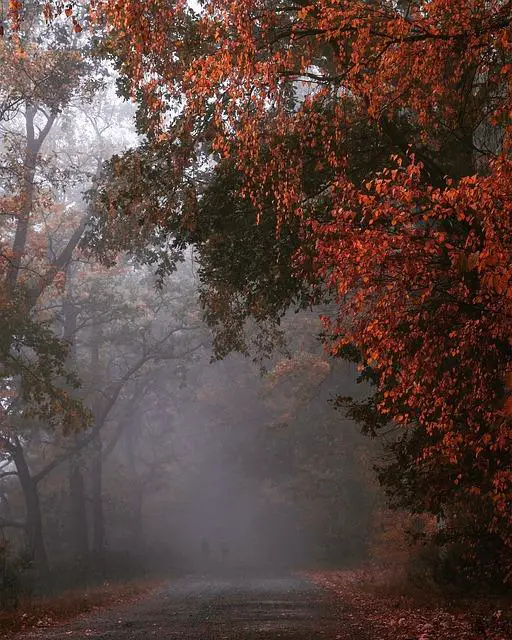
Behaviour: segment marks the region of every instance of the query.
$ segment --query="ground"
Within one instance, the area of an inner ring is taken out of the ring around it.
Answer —
[[[409,582],[392,571],[369,567],[364,569],[352,570],[309,572],[308,576],[317,584],[331,591],[346,608],[346,616],[351,617],[356,621],[362,620],[371,640],[512,640],[512,596],[510,592],[492,595],[481,593],[466,594],[460,590],[456,592],[448,588],[440,589],[426,579],[422,582]]]
[[[512,640],[511,607],[489,599],[471,603],[462,601],[455,605],[417,596],[405,596],[387,585],[376,588],[375,582],[371,588],[360,573],[347,571],[329,572],[323,571],[283,577],[241,576],[190,576],[123,592],[103,602],[102,606],[83,608],[80,615],[32,621],[24,630],[6,635],[9,640],[165,640],[397,640]]]
[[[93,638],[97,640],[236,640],[264,640],[277,639],[310,640],[317,637],[326,640],[368,640],[361,631],[356,636],[348,630],[350,620],[343,621],[343,609],[330,592],[316,585],[306,577],[289,577],[239,577],[221,578],[189,577],[172,581],[157,590],[144,599],[83,616],[56,627],[32,629],[13,636],[17,639],[36,640],[63,640]]]

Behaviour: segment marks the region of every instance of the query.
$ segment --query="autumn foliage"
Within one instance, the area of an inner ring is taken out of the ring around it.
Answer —
[[[511,150],[512,4],[506,0],[325,0],[289,2],[206,0],[196,14],[184,2],[117,0],[95,6],[109,27],[108,51],[116,56],[131,93],[140,101],[140,124],[154,149],[163,144],[172,156],[174,184],[186,185],[201,161],[197,146],[206,145],[218,162],[230,158],[243,178],[238,195],[250,202],[259,220],[273,210],[276,238],[291,220],[298,220],[306,252],[299,248],[293,259],[295,272],[321,289],[326,300],[336,301],[337,313],[324,317],[328,349],[334,355],[345,355],[347,347],[355,345],[362,368],[369,370],[378,390],[373,400],[378,420],[402,425],[409,467],[404,475],[418,490],[414,506],[449,518],[464,509],[481,518],[488,533],[503,543],[503,565],[510,580],[512,475],[510,454],[512,403],[512,175]],[[177,205],[186,190],[173,187],[174,205],[190,230],[200,192]],[[136,215],[147,215],[153,225],[165,225],[170,207],[145,207],[138,200]]]
[[[350,611],[343,631],[356,637],[361,631],[369,632],[383,640],[406,640],[412,637],[422,640],[450,640],[455,637],[461,640],[478,640],[485,638],[492,640],[501,640],[510,636],[512,622],[507,601],[480,601],[477,606],[473,601],[472,606],[458,607],[444,600],[427,596],[424,591],[405,593],[396,588],[386,572],[371,570],[362,572],[346,570],[326,572],[310,572],[306,575],[319,585],[330,590],[332,594],[339,602],[343,602]]]
[[[421,442],[407,452],[421,477],[423,507],[445,516],[470,504],[511,549],[510,393],[512,317],[510,113],[511,43],[510,2],[474,0],[307,2],[271,4],[254,0],[232,3],[219,0],[203,3],[195,28],[205,44],[187,48],[183,35],[188,9],[180,4],[124,2],[105,3],[105,9],[122,52],[122,68],[142,94],[149,134],[161,140],[174,135],[208,141],[221,158],[232,157],[244,178],[240,195],[250,199],[258,215],[263,217],[270,198],[277,217],[277,235],[290,217],[300,217],[304,235],[316,246],[314,258],[296,253],[296,268],[305,278],[323,281],[326,294],[337,301],[338,313],[325,318],[329,350],[340,356],[348,344],[357,346],[363,367],[370,367],[378,389],[374,407],[381,417],[422,434]],[[358,157],[364,154],[352,137],[362,128],[370,129],[379,143],[373,163],[355,172]],[[170,103],[186,98],[179,120],[168,119]],[[179,159],[184,172],[194,163],[193,153]]]

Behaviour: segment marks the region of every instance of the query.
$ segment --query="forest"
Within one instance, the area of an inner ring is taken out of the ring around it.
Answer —
[[[89,611],[85,594],[104,588],[103,605],[141,595],[181,576],[299,575],[358,607],[376,610],[370,638],[472,639],[505,640],[511,632],[512,514],[512,4],[508,0],[79,0],[0,0],[0,629],[29,633],[54,605],[75,598],[77,611]],[[474,617],[465,632],[408,619],[403,598],[421,599],[416,612],[448,601]],[[246,630],[214,638],[274,638],[282,635],[253,635]],[[330,637],[315,627],[289,638]]]

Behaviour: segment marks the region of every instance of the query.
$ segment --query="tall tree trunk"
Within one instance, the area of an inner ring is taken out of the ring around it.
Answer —
[[[86,505],[84,482],[80,456],[76,455],[71,458],[69,468],[69,490],[71,506],[71,533],[76,561],[80,568],[86,568],[89,554],[89,548]]]
[[[27,104],[25,110],[26,141],[25,154],[23,166],[22,201],[21,211],[18,219],[12,249],[13,257],[7,273],[7,284],[12,291],[16,285],[22,261],[26,248],[26,244],[31,214],[34,206],[34,200],[35,186],[34,181],[38,155],[45,140],[55,121],[56,113],[51,113],[48,117],[46,123],[39,131],[39,135],[35,135],[35,119],[38,109],[35,105]]]
[[[101,575],[104,571],[105,539],[105,527],[102,489],[103,491],[102,442],[99,429],[92,442],[91,485],[92,513],[92,550],[94,557],[95,570]],[[101,326],[93,325],[92,329],[93,335],[91,354],[91,371],[100,373],[100,351],[99,346],[101,342],[102,335]],[[102,422],[101,406],[97,406],[93,408],[93,414],[95,418],[95,427]]]
[[[87,514],[84,481],[81,463],[81,453],[77,453],[70,458],[69,465],[69,490],[71,505],[71,533],[75,558],[80,569],[86,569],[89,553]],[[63,330],[63,339],[70,343],[67,365],[72,368],[76,359],[76,347],[75,342],[77,327],[78,310],[72,299],[73,275],[72,266],[68,265],[67,270],[67,291],[63,302],[62,309],[64,319]],[[79,444],[79,439],[75,436],[75,445]]]
[[[102,487],[102,476],[103,472],[102,465],[102,443],[99,433],[93,441],[93,456],[91,468],[92,520],[93,527],[92,536],[92,549],[94,557],[95,568],[101,575],[104,571],[105,541],[105,528],[103,502]]]
[[[135,456],[134,427],[131,423],[126,433],[126,447],[129,464],[130,474],[133,484],[132,492],[133,504],[131,529],[132,539],[132,549],[144,552],[143,504],[144,492],[142,481],[138,474]]]
[[[133,489],[134,499],[134,505],[132,527],[132,546],[142,555],[144,551],[145,543],[144,537],[143,514],[143,490],[141,486],[137,484]]]
[[[29,548],[30,553],[33,559],[35,567],[40,577],[44,580],[48,577],[49,571],[48,559],[44,542],[42,516],[37,483],[35,481],[32,476],[25,457],[21,444],[17,442],[12,449],[13,459],[17,470],[25,501],[26,511],[26,526]]]

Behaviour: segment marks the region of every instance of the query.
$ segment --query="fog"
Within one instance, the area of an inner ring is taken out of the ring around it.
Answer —
[[[212,366],[203,372],[204,384],[223,388],[216,398],[214,407],[207,399],[183,416],[183,433],[177,433],[176,455],[186,461],[186,466],[180,473],[184,489],[176,516],[170,516],[169,525],[175,547],[176,561],[197,570],[210,571],[225,571],[248,568],[268,569],[272,567],[299,563],[305,548],[296,506],[272,493],[274,478],[279,472],[273,474],[271,453],[260,447],[271,417],[258,396],[258,380],[252,379],[250,388],[243,388],[232,379],[235,373],[255,378],[254,372],[242,361],[233,358],[222,366]]]
[[[279,388],[268,388],[268,382],[251,362],[240,356],[231,356],[223,362],[210,364],[205,356],[193,364],[193,382],[179,390],[187,398],[162,429],[168,432],[165,445],[160,440],[158,456],[167,460],[165,468],[144,492],[140,535],[148,549],[139,549],[142,556],[157,550],[155,562],[168,564],[170,571],[209,573],[226,573],[244,571],[275,571],[304,568],[320,563],[339,562],[343,553],[348,564],[364,552],[365,530],[357,532],[362,539],[350,546],[343,539],[354,534],[355,526],[368,517],[368,505],[360,502],[356,513],[349,501],[371,491],[363,477],[352,478],[362,440],[355,426],[340,419],[327,401],[329,391],[312,390],[312,397],[298,402],[300,415],[289,415],[288,422],[280,422],[283,404],[290,404]],[[317,434],[322,443],[314,451],[314,418],[317,411],[323,413],[329,435]],[[129,466],[129,454],[120,441],[113,465]],[[353,451],[347,451],[340,441],[338,453],[323,451],[337,440],[352,441]],[[151,448],[151,435],[138,433],[141,448]],[[164,411],[168,396],[158,396],[155,414]],[[329,519],[328,530],[319,530],[312,519]],[[145,463],[135,455],[132,464],[142,476]],[[333,537],[346,545],[331,556]],[[355,481],[354,496],[347,495],[347,484]],[[124,551],[130,555],[134,550],[132,538]],[[315,483],[306,488],[310,495],[300,494],[312,477]],[[123,549],[123,535],[119,529],[117,545]],[[134,490],[128,477],[126,490],[130,493]],[[143,414],[147,409],[142,400],[139,411]],[[337,502],[339,513],[329,513]],[[344,526],[335,520],[350,520]]]
[[[0,563],[22,591],[57,589],[110,579],[159,574],[273,572],[315,567],[348,565],[366,557],[372,537],[373,512],[379,499],[370,470],[377,448],[331,403],[336,395],[362,394],[354,367],[329,360],[319,344],[318,311],[289,312],[282,320],[275,349],[258,359],[258,348],[242,354],[236,342],[219,358],[199,297],[201,267],[192,246],[166,249],[167,273],[162,276],[154,267],[158,224],[151,240],[136,217],[124,220],[118,236],[107,239],[98,231],[93,199],[110,158],[143,143],[135,131],[133,106],[116,95],[116,74],[106,62],[83,66],[63,48],[42,57],[35,40],[20,66],[5,47],[2,54],[12,67],[2,82],[0,197],[4,208],[0,228],[2,246],[12,258],[2,261],[6,284],[28,304],[2,308],[2,379],[0,442]],[[248,343],[259,343],[258,328],[247,323]]]

